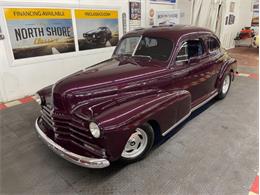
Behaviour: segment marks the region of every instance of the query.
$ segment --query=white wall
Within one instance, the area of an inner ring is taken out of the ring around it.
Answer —
[[[191,8],[192,0],[181,0],[177,1],[177,8],[180,9],[180,13],[181,17],[180,18],[180,22],[181,24],[185,24],[190,25],[191,23]]]
[[[119,10],[119,35],[122,36],[122,21],[121,16],[122,12],[125,12],[127,16],[127,25],[129,22],[128,18],[129,13],[128,6],[128,0],[46,0],[0,0],[0,23],[3,33],[6,37],[4,40],[0,40],[0,102],[4,102],[24,97],[24,96],[31,95],[41,88],[54,83],[61,78],[65,76],[81,69],[92,65],[96,63],[109,58],[112,54],[114,47],[84,51],[53,55],[38,57],[27,59],[14,60],[8,35],[8,31],[5,20],[3,10],[4,7],[27,7],[72,8],[87,8],[103,6],[102,8],[108,9],[112,7],[117,7]],[[173,5],[166,5],[150,4],[150,0],[141,0],[142,6],[142,26],[148,26],[149,22],[149,18],[148,17],[150,8],[158,10],[181,9],[182,16],[180,20],[181,24],[189,24],[190,18],[190,6],[191,0],[177,0],[177,4]]]
[[[226,0],[225,3],[225,12],[223,15],[223,22],[222,26],[223,26],[220,38],[223,47],[228,48],[226,49],[235,47],[235,43],[234,38],[235,38],[237,34],[242,28],[247,26],[251,26],[251,22],[253,13],[251,7],[252,9],[252,4],[251,0]],[[236,3],[235,12],[236,17],[235,19],[235,23],[231,25],[225,25],[225,17],[228,16],[229,12],[229,6],[231,1],[235,2]]]

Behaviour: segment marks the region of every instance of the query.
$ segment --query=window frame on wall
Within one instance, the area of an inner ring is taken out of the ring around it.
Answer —
[[[1,6],[0,11],[0,21],[2,25],[2,32],[5,36],[4,43],[6,50],[6,54],[8,65],[11,67],[15,67],[22,66],[39,63],[48,61],[52,61],[71,58],[71,57],[84,56],[102,53],[107,52],[111,52],[111,56],[115,47],[115,46],[80,51],[78,45],[77,32],[76,25],[75,10],[79,9],[85,9],[94,10],[92,9],[101,10],[116,10],[118,13],[118,25],[119,41],[123,34],[121,19],[122,7],[118,6],[105,6],[107,7],[97,5],[93,6],[94,5],[87,5],[85,4],[80,6],[80,8],[76,5],[66,4],[57,4],[57,6],[47,6],[42,4],[36,3],[32,3],[25,7],[20,4],[16,5],[5,5]],[[34,8],[39,9],[43,8],[50,9],[67,9],[71,10],[72,23],[75,48],[75,51],[71,52],[52,55],[53,54],[27,58],[15,59],[13,54],[13,50],[10,38],[7,22],[5,15],[4,8]]]

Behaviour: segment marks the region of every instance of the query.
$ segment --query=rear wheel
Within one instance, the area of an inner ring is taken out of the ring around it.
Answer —
[[[129,163],[134,162],[140,160],[145,157],[145,156],[151,149],[154,142],[154,132],[152,128],[149,124],[146,123],[135,129],[135,130],[129,138],[121,155],[121,159],[126,162]]]
[[[220,91],[217,97],[219,98],[217,99],[224,99],[228,92],[231,84],[231,76],[229,72],[228,74],[226,74],[222,83]]]

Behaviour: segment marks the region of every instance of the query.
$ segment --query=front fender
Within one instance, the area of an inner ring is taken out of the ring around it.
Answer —
[[[103,131],[107,149],[108,155],[115,159],[119,158],[129,137],[138,126],[150,120],[155,120],[159,123],[160,127],[162,133],[166,131],[177,122],[182,118],[190,113],[191,105],[191,96],[189,92],[185,90],[178,90],[174,91],[160,92],[157,94],[144,97],[137,99],[131,101],[114,107],[102,113],[96,117],[96,120]]]

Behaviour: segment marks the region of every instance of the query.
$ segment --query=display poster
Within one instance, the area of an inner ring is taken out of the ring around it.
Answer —
[[[4,10],[11,43],[13,54],[15,59],[19,59],[40,56],[56,54],[61,53],[71,52],[75,51],[75,47],[72,24],[71,11],[67,9],[50,9],[40,8],[42,9],[34,8],[5,8]]]
[[[119,38],[118,15],[118,10],[75,10],[76,21],[78,41],[79,46],[79,50],[86,50],[100,48],[109,47],[117,45]]]
[[[129,4],[129,18],[130,16],[129,24],[130,22],[129,26],[130,30],[136,29],[141,27],[141,1],[130,1]]]
[[[179,24],[180,20],[180,10],[175,9],[177,10],[163,11],[157,11],[156,14],[156,24],[154,24],[160,26],[167,25],[172,25]]]
[[[176,4],[176,0],[150,0],[151,3],[166,4]]]

